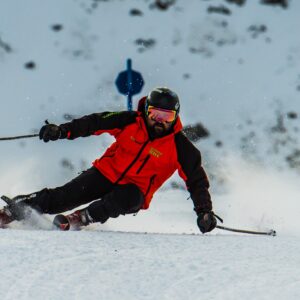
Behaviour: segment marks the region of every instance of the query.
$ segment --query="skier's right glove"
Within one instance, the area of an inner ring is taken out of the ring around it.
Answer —
[[[40,130],[39,135],[40,140],[42,140],[45,142],[54,141],[64,137],[63,131],[60,126],[53,124],[46,124],[48,125],[44,125]]]
[[[222,222],[224,221],[219,217],[215,215],[213,211],[201,211],[197,213],[198,217],[197,220],[197,224],[201,232],[204,234],[204,233],[212,231],[216,226],[217,225],[217,221],[216,217]]]

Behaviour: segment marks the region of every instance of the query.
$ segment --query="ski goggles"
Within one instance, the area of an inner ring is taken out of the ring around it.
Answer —
[[[153,106],[149,106],[147,111],[147,115],[152,119],[158,122],[170,122],[170,123],[174,121],[176,117],[176,111],[174,110],[169,110],[158,108]]]

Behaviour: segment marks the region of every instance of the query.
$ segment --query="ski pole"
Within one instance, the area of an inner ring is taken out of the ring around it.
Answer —
[[[39,136],[39,134],[33,134],[31,135],[24,135],[20,136],[8,137],[4,137],[0,138],[0,141],[11,140],[13,140],[25,138],[30,138]]]
[[[276,231],[272,229],[268,231],[264,232],[258,231],[244,230],[240,229],[236,229],[223,226],[217,225],[216,228],[229,231],[243,233],[251,234],[262,235],[267,235],[276,236]]]
[[[33,134],[29,135],[16,136],[12,137],[6,137],[0,138],[0,141],[8,140],[12,140],[26,138],[30,138],[39,136],[39,134]],[[45,119],[45,124],[48,125],[50,124],[47,119],[46,121]]]

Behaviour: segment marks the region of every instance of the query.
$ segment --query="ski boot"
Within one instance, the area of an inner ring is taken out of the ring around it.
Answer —
[[[15,220],[19,221],[24,219],[30,215],[30,211],[26,208],[28,207],[22,203],[23,198],[22,200],[17,197],[11,199],[8,197],[3,195],[2,197],[1,195],[1,199],[7,203],[7,204],[4,208],[0,209],[0,228],[6,228],[6,224],[7,225]]]
[[[87,210],[88,209],[84,209],[82,210],[78,210],[68,215],[64,215],[60,214],[56,216],[53,220],[53,225],[57,228],[63,231],[66,231],[71,229],[74,230],[79,230],[81,226],[86,226],[91,223],[92,223],[92,219]]]
[[[14,219],[12,215],[12,214],[7,206],[3,207],[5,208],[0,209],[0,228],[6,228],[6,224],[7,225],[13,221],[14,221]]]

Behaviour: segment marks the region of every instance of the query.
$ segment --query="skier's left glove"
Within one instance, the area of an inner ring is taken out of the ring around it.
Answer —
[[[217,218],[222,222],[224,221],[219,217],[215,215],[213,211],[199,211],[201,212],[197,212],[198,217],[197,220],[197,224],[200,230],[203,234],[211,231],[216,227],[217,223]]]

